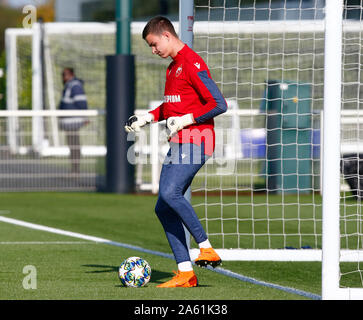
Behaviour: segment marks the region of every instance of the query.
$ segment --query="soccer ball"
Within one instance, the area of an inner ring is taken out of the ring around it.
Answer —
[[[150,281],[151,275],[151,270],[150,266],[147,261],[139,257],[130,257],[123,261],[119,268],[118,276],[124,286],[131,287],[141,287],[146,285]]]

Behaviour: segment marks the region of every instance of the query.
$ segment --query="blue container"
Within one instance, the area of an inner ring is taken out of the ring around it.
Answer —
[[[266,157],[266,130],[263,128],[256,129],[241,129],[241,139],[242,153],[244,158],[262,159]]]

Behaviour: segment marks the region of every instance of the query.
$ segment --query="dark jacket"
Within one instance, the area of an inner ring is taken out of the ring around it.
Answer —
[[[84,90],[83,86],[83,82],[81,79],[73,78],[67,82],[64,86],[62,97],[60,104],[59,109],[64,110],[71,110],[73,109],[84,110],[88,108],[87,103],[87,99]]]

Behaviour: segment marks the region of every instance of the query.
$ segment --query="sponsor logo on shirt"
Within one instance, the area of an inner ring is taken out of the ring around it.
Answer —
[[[170,103],[181,102],[181,98],[180,95],[165,95],[164,97],[164,101],[165,103],[169,103],[170,101]]]

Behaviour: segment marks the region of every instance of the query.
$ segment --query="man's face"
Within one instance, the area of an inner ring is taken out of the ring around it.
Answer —
[[[170,56],[170,50],[171,52],[170,43],[170,38],[168,33],[164,32],[163,34],[159,35],[153,34],[151,33],[147,35],[145,39],[148,44],[152,49],[152,53],[158,55],[162,58],[166,58]]]
[[[72,74],[69,70],[65,69],[62,74],[63,82],[64,84],[70,80],[70,78],[71,80],[73,76]]]

